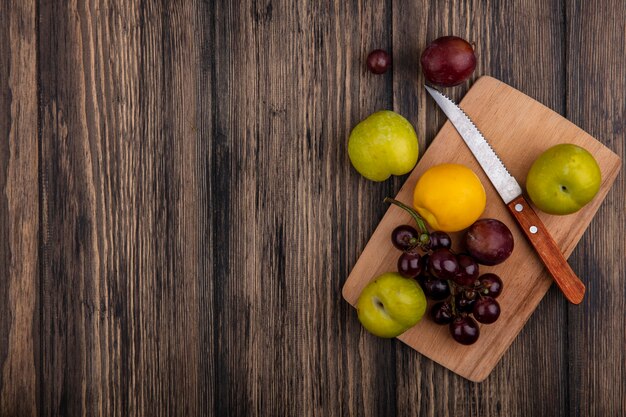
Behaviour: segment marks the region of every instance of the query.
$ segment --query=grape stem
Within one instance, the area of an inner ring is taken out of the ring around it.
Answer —
[[[429,233],[424,221],[417,212],[410,207],[406,205],[399,201],[389,197],[384,198],[384,202],[396,205],[408,212],[412,217],[414,219],[420,230],[420,234],[424,234],[428,236]]]
[[[457,290],[456,285],[453,281],[449,280],[447,281],[450,289],[450,298],[449,302],[452,310],[452,315],[457,318],[458,314],[456,310],[456,294],[457,296],[456,288]]]

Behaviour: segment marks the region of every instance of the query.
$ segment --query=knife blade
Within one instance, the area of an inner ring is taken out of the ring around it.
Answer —
[[[558,246],[525,197],[519,184],[506,168],[486,139],[472,121],[459,106],[441,92],[425,84],[426,89],[450,121],[468,147],[491,182],[525,235],[541,259],[550,274],[567,299],[574,304],[579,304],[583,300],[585,292],[585,286],[570,267]]]

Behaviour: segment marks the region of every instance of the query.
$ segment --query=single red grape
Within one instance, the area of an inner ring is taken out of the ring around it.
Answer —
[[[473,312],[474,318],[478,321],[482,323],[489,324],[495,322],[499,318],[500,312],[500,308],[499,304],[496,300],[491,297],[482,297],[476,301],[473,308]]]
[[[454,317],[452,312],[452,308],[450,304],[446,302],[439,302],[435,303],[431,309],[431,317],[435,323],[442,325],[451,323]]]
[[[416,278],[422,271],[422,266],[420,260],[420,255],[416,253],[410,252],[405,252],[399,257],[397,265],[398,272],[405,277],[410,278]]]
[[[462,286],[470,286],[474,285],[479,275],[479,267],[477,263],[471,256],[464,254],[457,255],[457,259],[459,266],[459,270],[453,279],[456,283]]]
[[[397,248],[401,250],[409,250],[414,247],[419,241],[419,234],[416,229],[409,225],[400,225],[395,228],[391,234],[391,238],[393,245]]]
[[[451,238],[446,232],[440,231],[434,231],[429,234],[430,239],[429,246],[431,249],[446,248],[451,248],[452,242]]]
[[[487,273],[480,276],[479,279],[481,285],[483,289],[482,293],[493,298],[497,298],[501,294],[503,286],[502,281],[499,276],[493,273]]]
[[[391,67],[392,63],[392,59],[390,55],[385,51],[380,49],[376,49],[369,54],[367,58],[367,66],[370,71],[375,74],[382,74],[388,71]]]
[[[432,277],[425,277],[419,281],[421,285],[427,298],[434,300],[442,300],[450,295],[450,289],[447,281],[440,279]]]
[[[475,320],[468,316],[458,316],[450,323],[449,327],[452,337],[459,343],[466,345],[471,345],[477,341],[480,333],[478,325]]]
[[[442,279],[452,279],[457,273],[459,269],[459,265],[456,257],[449,249],[443,248],[435,249],[429,256],[428,263],[428,272],[435,277]]]

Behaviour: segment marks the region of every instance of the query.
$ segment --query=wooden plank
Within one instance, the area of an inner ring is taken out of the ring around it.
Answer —
[[[420,142],[428,145],[445,122],[445,117],[435,106],[421,86],[424,80],[419,67],[419,55],[427,43],[440,36],[454,34],[476,42],[478,64],[471,82],[456,88],[446,89],[446,93],[458,100],[463,97],[472,82],[481,75],[491,75],[526,93],[559,113],[564,111],[565,82],[563,78],[564,64],[562,1],[534,2],[520,0],[503,3],[491,2],[393,2],[394,56],[403,57],[404,67],[394,69],[394,108],[410,117],[417,129]],[[398,344],[398,401],[404,415],[436,416],[448,413],[452,415],[505,415],[514,416],[541,415],[566,416],[567,388],[567,362],[565,346],[566,330],[559,324],[565,321],[565,302],[557,290],[551,289],[515,341],[487,380],[477,385],[461,378],[428,359]],[[453,394],[441,395],[442,388]]]
[[[39,323],[38,316],[38,241],[39,213],[37,109],[36,1],[24,1],[12,5],[7,2],[0,2],[0,14],[2,21],[0,28],[0,270],[3,274],[0,278],[0,416],[36,416],[38,409],[38,398],[37,391]]]
[[[337,138],[335,145],[328,150],[329,154],[337,153],[337,159],[330,161],[332,170],[338,178],[327,178],[319,198],[325,195],[334,195],[333,200],[336,205],[319,227],[323,231],[319,237],[334,244],[328,249],[332,267],[329,277],[335,277],[326,292],[326,297],[341,293],[342,282],[360,253],[360,249],[375,228],[378,220],[387,208],[382,199],[389,195],[393,195],[403,181],[400,177],[391,178],[383,183],[373,183],[359,175],[352,167],[347,155],[347,142],[351,129],[359,122],[374,112],[383,109],[393,109],[393,68],[403,64],[399,61],[394,62],[391,70],[381,76],[370,73],[366,66],[367,55],[374,49],[383,49],[393,54],[393,44],[391,16],[391,1],[365,2],[358,8],[345,7],[333,26],[340,37],[348,30],[355,31],[350,36],[344,35],[341,43],[330,48],[351,51],[345,58],[346,79],[353,82],[342,88],[340,83],[325,98],[328,103],[335,103],[336,109],[327,112],[324,118],[332,118],[337,121],[339,130],[335,132],[324,132],[323,124],[319,129],[321,141],[325,137]],[[359,366],[353,371],[348,373],[351,377],[348,381],[351,391],[346,399],[338,398],[339,403],[355,397],[359,399],[358,408],[345,410],[344,415],[376,416],[392,416],[398,413],[397,402],[385,400],[397,397],[397,372],[395,346],[381,342],[367,343],[370,335],[362,330],[354,312],[343,303],[330,303],[318,298],[317,305],[327,304],[325,315],[341,320],[340,326],[345,327],[345,341],[336,339],[327,345],[330,358],[336,349],[333,343],[345,343],[345,358]],[[343,367],[338,359],[335,364],[329,362],[329,367]],[[327,222],[333,225],[330,229],[322,225]],[[323,210],[323,205],[317,205],[316,210]],[[325,100],[320,100],[318,105],[323,106]],[[317,283],[322,289],[325,283]]]
[[[623,276],[626,269],[626,248],[624,236],[626,221],[626,185],[623,169],[618,180],[571,258],[573,267],[594,280],[588,287],[586,298],[580,308],[568,308],[568,316],[569,396],[568,411],[571,416],[590,416],[626,415],[626,387],[624,380],[626,373],[626,325],[625,321],[626,295]],[[570,1],[566,3],[567,80],[566,113],[569,118],[587,130],[623,158],[622,163],[626,160],[626,149],[624,145],[626,105],[626,71],[622,52],[626,47],[626,9],[623,1],[590,2]]]
[[[216,357],[219,378],[227,383],[217,385],[217,415],[315,415],[321,411],[349,415],[394,415],[395,402],[378,401],[378,390],[393,396],[394,366],[393,347],[387,344],[364,344],[353,311],[339,299],[342,280],[385,208],[381,199],[393,190],[393,181],[378,187],[363,179],[351,168],[345,148],[351,127],[374,110],[391,107],[391,74],[375,77],[365,69],[365,58],[371,49],[390,46],[388,9],[383,2],[218,2],[216,12],[219,21],[217,37],[215,166],[212,172],[214,199],[216,248],[225,248],[216,252],[216,297],[221,300],[218,307],[219,329]],[[375,202],[362,201],[365,192]],[[359,382],[369,381],[365,391]]]
[[[42,319],[42,399],[45,415],[92,415],[115,416],[148,415],[196,415],[213,406],[213,350],[210,226],[206,211],[209,187],[203,180],[207,169],[211,120],[204,117],[212,105],[210,88],[211,56],[206,54],[210,41],[211,9],[202,2],[135,2],[129,1],[75,2],[42,2],[39,9],[40,33],[42,127],[42,159],[45,163],[43,197],[45,207]]]

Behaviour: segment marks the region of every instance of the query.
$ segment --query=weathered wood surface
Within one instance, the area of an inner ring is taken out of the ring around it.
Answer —
[[[579,276],[595,276],[581,307],[570,306],[553,287],[488,379],[479,385],[460,378],[397,341],[377,340],[361,329],[353,309],[341,298],[341,286],[386,209],[383,198],[397,193],[405,177],[378,183],[366,182],[350,167],[345,144],[351,127],[372,111],[387,107],[402,113],[414,124],[425,148],[445,121],[420,86],[419,53],[426,43],[443,34],[455,34],[475,41],[479,58],[475,76],[491,75],[524,92],[573,121],[624,159],[626,11],[622,1],[429,1],[339,2],[273,1],[3,0],[0,4],[0,376],[0,416],[347,415],[470,416],[602,416],[626,414],[625,355],[625,184],[623,171],[569,261]],[[368,51],[380,47],[393,51],[394,71],[382,76],[370,75],[363,66]],[[448,91],[459,100],[472,82]]]

